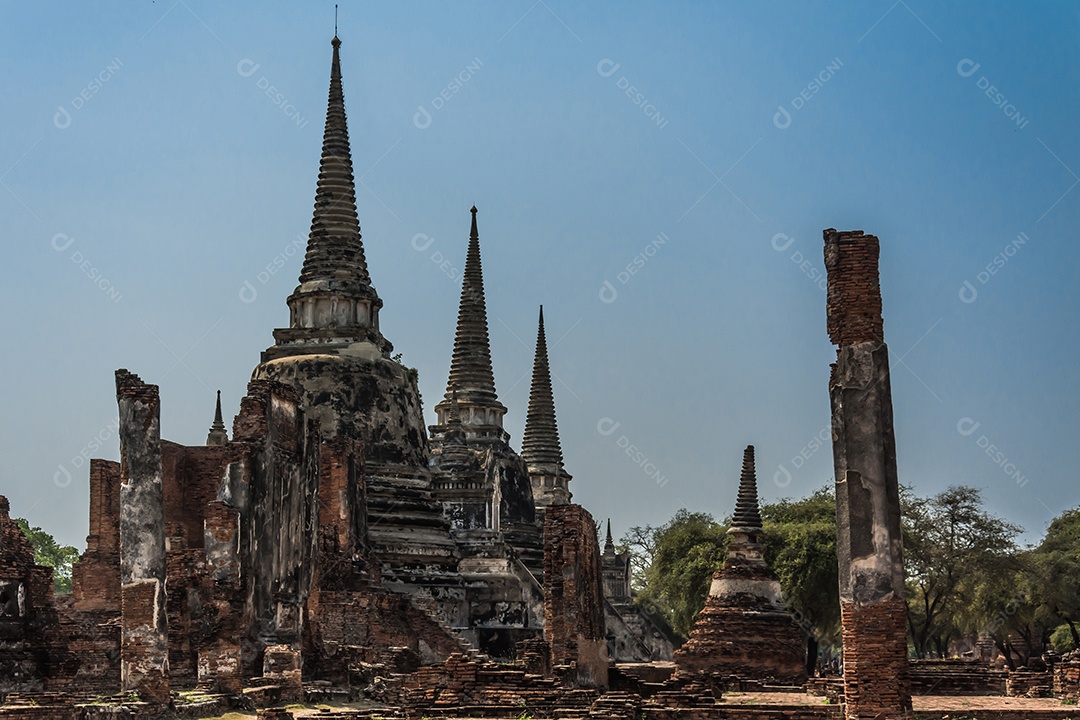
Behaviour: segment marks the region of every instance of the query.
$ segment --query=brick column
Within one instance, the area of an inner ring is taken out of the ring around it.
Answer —
[[[545,514],[544,544],[545,638],[551,648],[552,665],[569,669],[572,684],[578,687],[608,687],[608,662],[599,550],[596,526],[592,517],[581,505],[551,505]]]
[[[825,264],[828,274],[827,319],[829,338],[839,347],[830,380],[838,531],[837,546],[844,660],[845,713],[848,720],[912,718],[908,664],[899,497],[887,346],[884,342],[878,272],[879,240],[860,231],[842,232],[824,230]]]
[[[122,632],[121,637],[121,692],[138,694],[144,701],[164,705],[170,701],[166,601],[166,561],[158,386],[145,384],[136,375],[119,369],[116,374],[121,459],[120,512],[120,564]]]

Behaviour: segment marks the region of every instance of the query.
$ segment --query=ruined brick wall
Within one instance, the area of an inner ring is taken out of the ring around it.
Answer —
[[[882,299],[880,290],[878,266],[880,248],[878,238],[860,231],[840,232],[830,229],[825,231],[825,266],[829,276],[827,296],[827,328],[831,342],[839,346],[860,342],[883,342]]]
[[[515,650],[515,662],[523,668],[526,673],[546,677],[551,676],[551,654],[550,647],[547,642],[539,638],[532,638],[518,643]]]
[[[222,628],[230,628],[226,645],[237,645],[238,619],[243,610],[242,593],[238,585],[239,564],[226,582],[221,579],[220,561],[206,544],[205,524],[210,523],[212,532],[226,532],[221,524],[237,526],[238,510],[216,500],[220,493],[229,496],[227,468],[243,454],[236,447],[188,447],[161,440],[164,529],[168,543],[165,560],[167,579],[166,605],[170,679],[181,685],[193,686],[199,679],[200,654],[211,658],[221,654]],[[120,556],[120,504],[121,464],[97,459],[90,462],[90,528],[86,550],[74,567],[72,601],[61,608],[61,630],[65,651],[49,684],[58,688],[118,688],[119,670]],[[240,690],[227,671],[226,660],[203,660],[203,676],[209,673],[207,662],[222,666],[221,672],[213,672],[212,686]],[[234,537],[220,545],[235,548],[239,541]]]
[[[225,446],[186,446],[162,440],[163,487],[166,535],[169,539],[169,550],[203,548],[205,512],[208,504],[217,500],[222,489],[225,466],[236,457],[236,451]]]
[[[85,611],[110,611],[119,613],[120,605],[119,521],[120,507],[120,463],[98,459],[92,459],[89,466],[90,502],[87,547],[72,568],[72,593],[77,609]]]
[[[580,505],[550,506],[545,514],[544,539],[545,637],[551,648],[553,666],[575,665],[578,685],[585,687],[606,687],[608,683],[608,663],[604,616],[600,556],[596,525],[591,515]]]
[[[376,586],[339,591],[318,590],[317,611],[310,614],[315,655],[314,672],[320,678],[343,682],[350,662],[358,660],[370,663],[391,663],[391,649],[407,648],[418,663],[429,664],[445,661],[451,654],[463,652],[462,644],[447,627],[440,624],[415,606],[408,595],[388,592]]]
[[[53,595],[53,568],[35,565],[33,547],[10,514],[8,499],[0,495],[0,692],[42,689],[42,678],[49,673],[56,617],[52,607]]]
[[[566,690],[557,680],[528,674],[521,668],[510,665],[473,660],[462,654],[454,654],[443,664],[421,667],[406,683],[403,702],[408,718],[460,716],[453,708],[469,708],[469,715],[479,717],[508,717],[519,714],[523,717],[532,717],[534,712],[539,717],[588,717],[588,708],[596,699],[596,690]],[[578,709],[579,713],[567,713],[570,708]],[[597,717],[613,718],[617,716],[605,714]]]
[[[208,569],[205,545],[205,526],[211,506],[221,494],[228,464],[238,456],[236,448],[225,446],[185,446],[162,440],[163,493],[165,512],[165,532],[168,539],[167,560],[167,601],[170,677],[179,686],[193,686],[198,680],[199,656],[204,644],[214,644],[214,583],[207,578]]]
[[[916,659],[909,662],[910,669],[911,689],[913,695],[1004,695],[1006,690],[1006,671],[994,669],[987,663],[963,659],[952,659]]]
[[[253,383],[234,426],[236,441],[220,447],[188,447],[159,440],[156,388],[127,373],[118,373],[123,465],[94,459],[91,464],[91,517],[87,551],[74,568],[74,597],[62,607],[59,629],[62,643],[51,686],[68,689],[99,689],[120,678],[122,530],[127,512],[129,553],[140,553],[138,541],[159,542],[160,560],[169,581],[156,589],[139,577],[126,588],[127,622],[134,631],[125,644],[130,663],[143,663],[158,650],[150,626],[167,617],[163,643],[169,664],[154,662],[157,672],[127,675],[127,683],[143,682],[151,674],[155,679],[139,686],[143,695],[163,697],[169,679],[182,686],[200,683],[224,692],[239,693],[244,673],[251,677],[262,673],[264,644],[285,624],[285,636],[298,648],[303,606],[311,587],[316,541],[319,465],[317,428],[299,413],[293,391],[272,382]],[[124,481],[134,472],[142,481],[159,482],[160,523],[146,511],[154,506],[123,490]],[[158,562],[156,553],[126,559],[129,572]],[[157,602],[164,600],[164,612],[156,613]]]
[[[72,595],[67,598],[57,597],[54,604],[59,615],[58,635],[60,648],[46,684],[49,690],[84,691],[118,691],[120,687],[120,612],[121,602],[119,526],[121,463],[99,459],[91,459],[89,465],[89,530],[86,549],[72,567]]]
[[[347,589],[355,580],[370,581],[378,577],[378,565],[368,562],[366,490],[363,466],[363,444],[354,438],[339,437],[322,443],[320,451],[319,506],[319,553],[318,584],[320,588],[330,590]]]
[[[1053,671],[1053,692],[1058,696],[1065,697],[1075,700],[1080,700],[1080,661],[1062,661],[1055,664]]]
[[[1006,684],[1006,695],[1014,697],[1052,697],[1053,675],[1048,671],[1032,671],[1018,670],[1008,672]]]
[[[201,579],[200,608],[201,631],[198,644],[197,663],[197,678],[199,683],[236,696],[242,692],[243,678],[241,635],[244,629],[243,617],[244,601],[240,555],[240,543],[242,528],[241,515],[239,509],[223,501],[216,500],[207,504],[204,513],[204,529],[205,573]]]
[[[118,608],[113,610],[81,610],[75,608],[73,596],[57,596],[54,603],[58,616],[57,638],[58,648],[49,675],[45,678],[46,690],[50,691],[107,693],[118,692],[120,688],[120,613]]]

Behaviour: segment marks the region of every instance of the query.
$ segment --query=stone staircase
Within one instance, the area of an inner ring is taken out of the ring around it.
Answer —
[[[442,618],[437,601],[425,594],[418,593],[410,596],[410,600],[413,606],[425,614],[431,621],[435,623],[449,636],[454,640],[460,649],[460,652],[470,660],[478,662],[489,658],[477,648],[459,629],[451,626]]]

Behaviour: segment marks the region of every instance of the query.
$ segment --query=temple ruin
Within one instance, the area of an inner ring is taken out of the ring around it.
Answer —
[[[825,231],[828,335],[838,347],[831,380],[844,662],[842,677],[807,677],[806,638],[785,606],[778,581],[765,562],[753,445],[745,449],[726,562],[717,570],[692,634],[682,647],[633,596],[630,554],[615,547],[609,520],[602,546],[595,517],[573,500],[556,419],[543,309],[539,313],[531,388],[520,454],[510,443],[491,359],[477,207],[471,207],[463,279],[445,394],[434,407],[436,424],[426,427],[415,371],[397,361],[378,319],[383,305],[368,269],[361,237],[345,109],[339,39],[334,37],[325,130],[310,234],[298,285],[287,299],[288,323],[261,354],[230,427],[218,398],[205,445],[188,447],[161,438],[159,388],[124,368],[115,372],[121,461],[91,460],[88,546],[73,568],[71,595],[54,595],[51,569],[34,563],[34,550],[0,496],[0,720],[86,720],[101,718],[216,717],[233,710],[267,720],[299,718],[529,718],[642,720],[912,718],[912,694],[938,691],[1022,694],[1050,688],[1061,697],[1080,699],[1080,661],[1023,673],[908,661],[895,440],[878,276],[878,239],[860,232]],[[1066,718],[1047,710],[1037,720]],[[993,713],[995,720],[1029,716]],[[336,703],[316,710],[301,703]]]

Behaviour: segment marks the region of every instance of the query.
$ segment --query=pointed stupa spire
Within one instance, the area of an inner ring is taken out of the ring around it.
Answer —
[[[762,528],[758,499],[754,452],[754,446],[748,445],[744,452],[742,470],[736,505],[732,521],[732,529],[752,530],[760,532]]]
[[[332,41],[333,52],[328,105],[313,217],[305,259],[300,277],[301,283],[319,280],[352,280],[370,286],[356,206],[355,189],[343,94],[339,51],[341,40],[335,35]]]
[[[610,555],[615,554],[615,548],[612,535],[610,517],[606,524],[606,536],[604,550],[604,555]]]
[[[223,422],[221,404],[220,389],[217,393],[215,413],[214,419],[207,438],[206,446],[218,446],[226,444],[228,440],[227,432]]]
[[[451,398],[455,393],[462,406],[464,425],[487,425],[502,428],[502,419],[507,409],[499,402],[495,388],[491,358],[477,222],[477,209],[474,205],[471,209],[472,220],[462,287],[453,354],[445,399],[436,406],[440,424],[446,424],[447,415],[452,405]]]
[[[341,40],[335,35],[332,41],[333,51],[327,112],[311,228],[298,286],[288,300],[291,312],[290,328],[300,331],[315,331],[321,344],[327,341],[326,331],[330,329],[332,338],[352,341],[369,339],[388,353],[389,346],[379,333],[378,312],[383,303],[372,286],[367,266],[356,207],[356,195],[342,86],[340,55]]]
[[[556,420],[544,324],[543,307],[540,308],[532,379],[522,446],[522,455],[528,464],[550,463],[562,466],[563,458]]]
[[[569,503],[572,496],[567,485],[573,477],[565,470],[556,420],[542,306],[539,312],[537,338],[532,379],[524,433],[522,443],[522,456],[528,466],[536,508]]]

